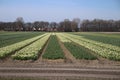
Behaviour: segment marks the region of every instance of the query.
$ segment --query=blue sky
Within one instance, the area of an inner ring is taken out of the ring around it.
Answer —
[[[0,0],[0,21],[4,21],[8,22],[9,21],[16,21],[14,20],[18,17],[23,17],[25,22],[42,21],[47,21],[51,22],[54,21],[58,22],[63,20],[67,18],[71,20],[74,18],[80,18],[81,20],[85,19],[89,19],[91,20],[95,18],[100,19],[105,19],[110,20],[108,19],[120,20],[120,0]]]

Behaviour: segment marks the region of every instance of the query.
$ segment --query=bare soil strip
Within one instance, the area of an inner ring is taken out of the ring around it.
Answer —
[[[22,77],[20,78],[25,77],[30,77],[28,78],[33,77],[40,77],[38,78],[45,77],[54,77],[52,78],[57,77],[62,77],[67,78],[72,77],[76,78],[83,77],[89,78],[87,77],[94,78],[101,78],[105,79],[103,78],[110,79],[120,79],[120,69],[115,70],[117,69],[93,69],[85,68],[87,69],[83,68],[0,68],[0,77]]]

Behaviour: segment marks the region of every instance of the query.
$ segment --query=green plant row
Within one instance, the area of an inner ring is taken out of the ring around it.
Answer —
[[[73,43],[67,42],[69,43],[64,43],[65,47],[69,50],[76,59],[82,59],[93,60],[97,59],[97,57],[91,54],[88,50],[83,47],[76,45]]]
[[[28,46],[24,48],[19,51],[18,51],[13,55],[12,56],[13,59],[22,60],[36,60],[38,57],[39,52],[42,48],[48,39],[50,35],[51,34],[47,34],[47,35],[41,38]]]
[[[58,42],[57,38],[55,34],[52,34],[50,37],[48,45],[45,51],[45,52],[42,57],[46,59],[64,59],[64,54]]]

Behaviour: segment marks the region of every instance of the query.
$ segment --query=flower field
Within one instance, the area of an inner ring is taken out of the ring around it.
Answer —
[[[110,34],[110,35],[102,33],[56,33],[48,32],[50,33],[38,32],[2,32],[4,33],[0,34],[0,59],[3,59],[9,56],[10,56],[11,59],[16,60],[37,60],[40,56],[44,59],[56,60],[57,59],[66,59],[65,54],[66,54],[64,50],[63,52],[63,48],[61,48],[61,44],[58,42],[61,42],[70,53],[70,54],[74,56],[75,59],[95,60],[99,58],[100,57],[107,58],[105,59],[111,60],[120,61],[120,39],[119,35],[115,35]],[[44,52],[41,51],[44,49]],[[40,55],[41,54],[43,55]]]
[[[41,38],[28,46],[15,53],[16,54],[12,55],[13,59],[24,60],[30,60],[28,59],[36,60],[38,58],[38,54],[39,52],[42,48],[46,42],[50,35],[51,34],[46,34],[46,36]]]
[[[68,40],[72,40],[71,41],[76,43],[92,51],[96,53],[96,54],[108,59],[115,60],[120,60],[120,47],[119,46],[115,46],[110,44],[105,44],[101,42],[99,42],[92,40],[84,38],[84,37],[71,34],[66,33],[62,34],[60,33],[57,35],[61,35],[63,39],[64,36],[64,40],[66,37]],[[61,41],[66,42],[66,39],[65,41],[63,40]],[[120,44],[119,42],[118,44]]]

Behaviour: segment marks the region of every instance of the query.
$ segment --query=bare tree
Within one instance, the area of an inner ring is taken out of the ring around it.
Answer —
[[[24,25],[24,21],[22,17],[18,17],[15,22],[16,22],[16,30],[19,31],[23,30]]]

